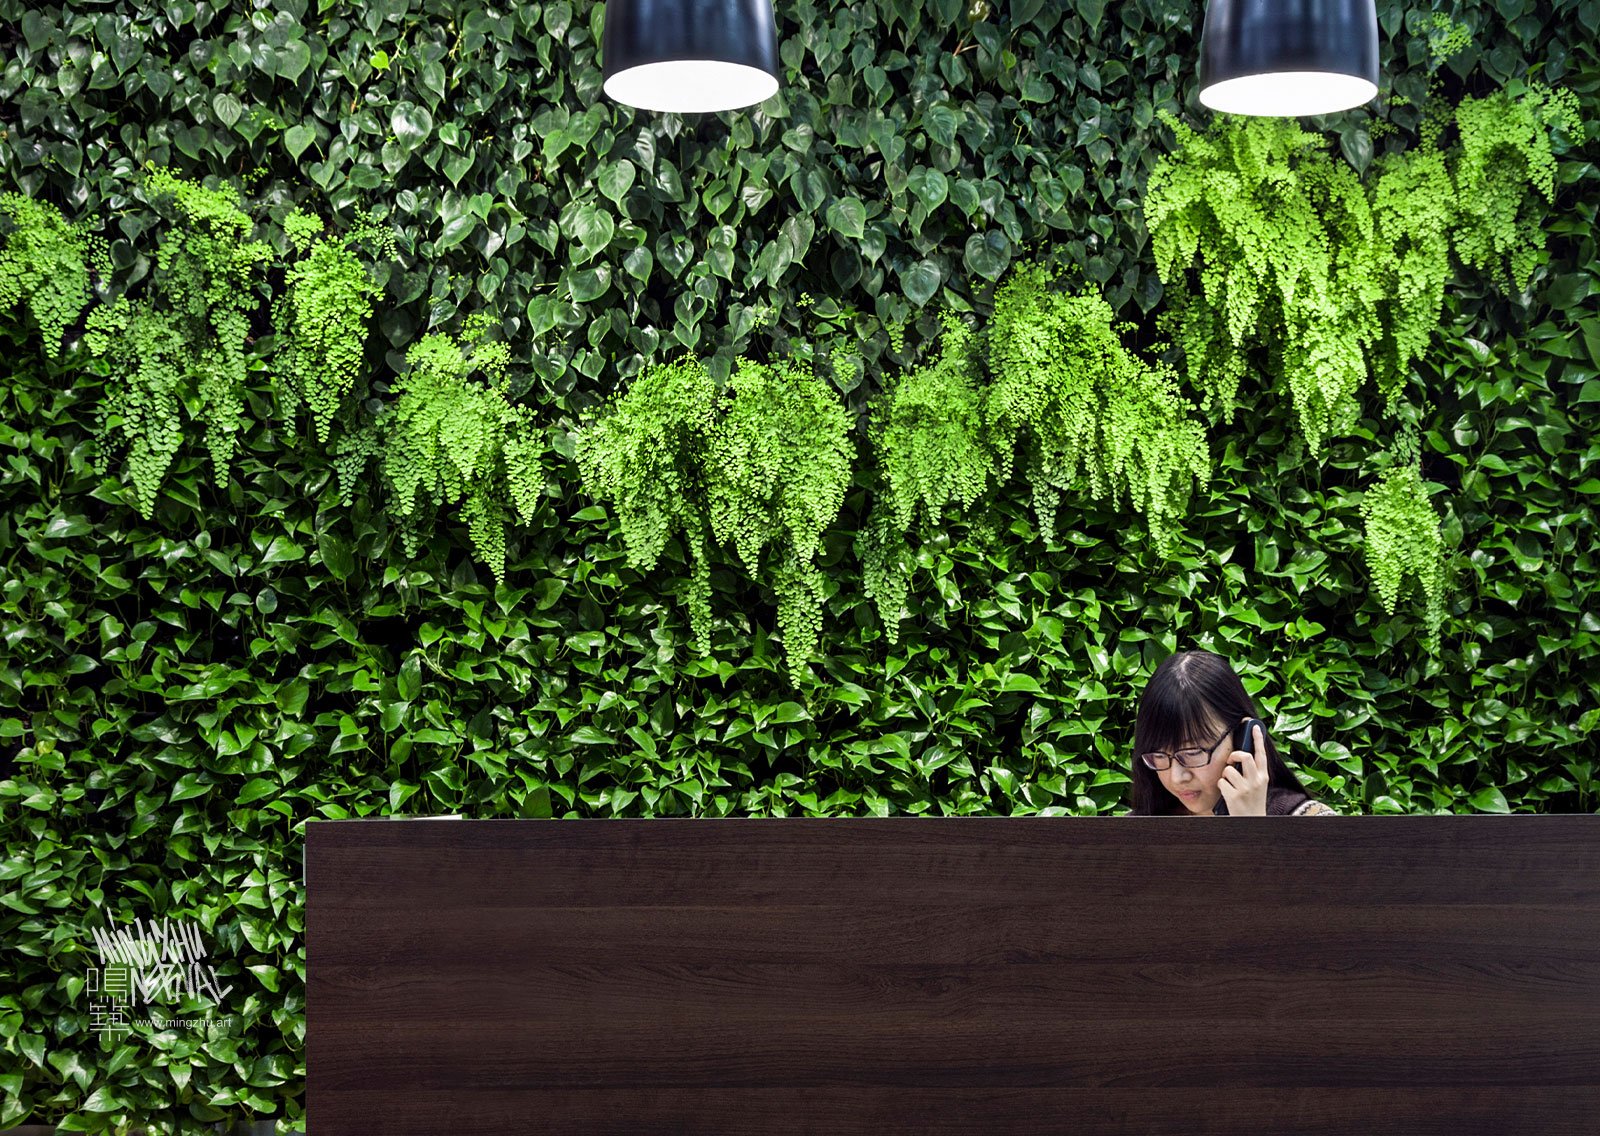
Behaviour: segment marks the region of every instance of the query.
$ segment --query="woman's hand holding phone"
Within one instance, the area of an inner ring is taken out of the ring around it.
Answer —
[[[1263,728],[1258,722],[1253,728],[1253,752],[1235,748],[1227,757],[1229,764],[1218,784],[1230,816],[1251,815],[1265,816],[1268,785],[1268,770]]]

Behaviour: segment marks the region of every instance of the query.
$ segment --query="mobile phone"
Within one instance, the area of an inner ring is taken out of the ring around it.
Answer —
[[[1260,725],[1264,739],[1266,731],[1264,723],[1257,719],[1249,718],[1241,724],[1235,732],[1234,743],[1234,748],[1251,754],[1255,754],[1254,745],[1254,728]],[[1231,762],[1233,768],[1242,772],[1242,762]]]
[[[1248,718],[1236,728],[1233,737],[1234,748],[1254,755],[1254,731],[1257,726],[1261,727],[1264,740],[1266,736],[1266,726],[1258,719]],[[1213,809],[1214,815],[1227,815],[1226,803],[1225,799],[1219,798]],[[1236,770],[1243,772],[1242,763],[1235,761],[1229,764]]]

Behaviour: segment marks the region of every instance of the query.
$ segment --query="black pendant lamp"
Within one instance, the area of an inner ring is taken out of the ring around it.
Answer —
[[[1378,91],[1378,27],[1374,0],[1208,0],[1201,41],[1199,102],[1213,110],[1237,114],[1283,117],[1318,115],[1349,109],[1371,100]]]
[[[736,109],[764,101],[778,90],[778,57],[776,27],[771,0],[607,0],[602,45],[603,89],[608,96],[621,103],[652,111],[707,112]]]

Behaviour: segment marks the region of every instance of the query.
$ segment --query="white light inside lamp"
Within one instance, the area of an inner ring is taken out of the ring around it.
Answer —
[[[780,64],[772,0],[606,0],[602,52],[602,91],[615,102],[650,111],[700,113],[737,110],[773,97],[779,88]]]
[[[1377,96],[1379,78],[1378,26],[1375,0],[1207,0],[1200,49],[1200,104],[1227,113],[1268,117],[1293,117],[1332,114],[1359,106]]]
[[[757,67],[714,60],[673,60],[637,65],[612,75],[602,83],[606,95],[623,104],[657,112],[702,113],[736,109],[762,102],[777,92],[779,82],[773,75]]]
[[[1314,71],[1292,71],[1243,76],[1218,82],[1202,89],[1198,97],[1203,105],[1215,111],[1245,115],[1295,117],[1329,114],[1360,106],[1375,97],[1378,87],[1360,76]]]

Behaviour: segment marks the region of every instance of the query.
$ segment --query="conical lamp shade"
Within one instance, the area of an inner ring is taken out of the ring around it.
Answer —
[[[1203,28],[1200,57],[1200,103],[1214,110],[1240,114],[1286,117],[1326,114],[1355,107],[1375,97],[1378,87],[1378,27],[1374,0],[1208,0]]]
[[[777,35],[771,0],[607,0],[602,45],[603,89],[608,96],[624,104],[655,111],[706,112],[735,109],[762,102],[778,89]]]

